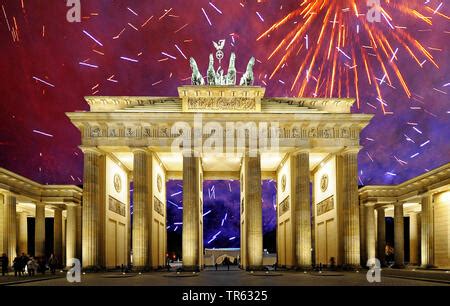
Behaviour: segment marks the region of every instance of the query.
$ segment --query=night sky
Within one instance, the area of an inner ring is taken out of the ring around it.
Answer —
[[[255,84],[267,87],[266,96],[296,96],[299,87],[291,87],[304,54],[294,55],[269,79],[280,58],[267,59],[288,31],[304,21],[295,18],[265,39],[257,41],[256,38],[293,10],[298,9],[299,1],[247,1],[241,0],[203,1],[81,0],[82,23],[69,23],[66,19],[67,8],[64,0],[0,0],[0,70],[2,74],[0,85],[1,108],[0,115],[0,166],[42,183],[55,184],[82,184],[82,157],[80,149],[80,134],[65,116],[65,112],[89,109],[83,97],[89,95],[122,95],[177,96],[177,86],[190,83],[190,70],[187,58],[194,56],[204,76],[207,68],[208,55],[215,51],[212,42],[226,37],[225,58],[227,62],[230,51],[237,53],[238,80],[250,57],[256,56]],[[424,16],[422,20],[400,10],[389,10],[391,22],[382,21],[371,26],[389,36],[394,27],[401,27],[433,56],[438,68],[418,54],[419,66],[400,42],[390,40],[393,49],[398,49],[394,57],[411,92],[411,97],[407,96],[397,78],[391,77],[392,83],[387,85],[380,65],[374,65],[386,112],[382,112],[375,88],[364,79],[363,63],[357,62],[354,69],[360,69],[360,108],[354,107],[352,112],[376,114],[371,124],[361,135],[362,150],[359,155],[360,184],[397,184],[450,161],[450,108],[448,95],[450,91],[449,67],[450,5],[440,0],[402,0],[397,3],[411,7]],[[350,46],[346,46],[337,55],[338,65],[344,73],[351,66],[346,53]],[[231,201],[224,199],[228,186],[217,186],[215,201],[234,206],[235,196]],[[312,49],[319,29],[320,24],[309,29],[309,41]],[[369,45],[368,38],[361,35],[358,40],[350,40],[349,44]],[[327,59],[319,57],[310,77],[319,75],[320,64]],[[210,217],[221,222],[223,216],[212,211]],[[215,235],[217,227],[211,225],[211,234]],[[363,12],[365,1],[361,1],[359,11]],[[210,206],[209,199],[205,203],[205,213]],[[232,237],[220,234],[218,240]],[[313,92],[306,91],[304,96],[312,96]],[[235,222],[230,214],[228,222]]]

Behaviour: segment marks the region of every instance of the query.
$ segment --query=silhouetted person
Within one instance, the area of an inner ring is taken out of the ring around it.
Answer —
[[[218,263],[216,261],[215,266],[215,270],[218,271]]]
[[[34,258],[32,257],[31,256],[27,263],[27,267],[28,275],[30,276],[34,276],[37,268],[37,264]]]
[[[27,255],[24,254],[26,253],[22,253],[21,257],[20,258],[20,273],[21,275],[25,275],[25,269],[27,265],[29,259]]]
[[[20,276],[21,266],[21,260],[19,256],[16,256],[13,261],[13,265],[14,273],[15,276]]]
[[[6,254],[4,253],[3,252],[1,259],[2,272],[2,276],[6,276],[4,275],[8,273],[8,266],[9,260]]]
[[[55,254],[51,254],[50,259],[49,257],[49,261],[48,263],[52,274],[54,275],[56,273],[56,269],[58,264],[58,260],[57,259],[54,255]]]
[[[40,257],[39,259],[38,257],[38,271],[42,274],[44,275],[46,271],[47,267],[46,269],[46,262],[44,257]]]

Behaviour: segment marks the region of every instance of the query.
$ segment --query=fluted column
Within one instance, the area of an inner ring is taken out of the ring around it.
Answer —
[[[429,268],[434,266],[434,213],[432,199],[431,195],[426,195],[422,197],[421,204],[422,204],[421,221],[421,266],[424,268]]]
[[[4,247],[4,243],[3,238],[5,236],[4,231],[4,210],[5,212],[4,205],[5,207],[4,202],[5,201],[4,196],[1,192],[0,195],[0,254],[6,253],[6,251]]]
[[[18,228],[19,232],[18,233],[18,253],[21,254],[28,254],[28,239],[27,218],[27,213],[25,212],[19,212],[17,213],[18,217],[18,223],[19,221]]]
[[[82,257],[82,209],[81,205],[79,206],[77,206],[77,224],[76,229],[77,233],[76,242],[76,259],[77,257],[80,261]]]
[[[54,208],[54,255],[57,259],[59,264],[62,264],[63,260],[62,256],[63,256],[62,236],[63,232],[63,228],[62,221],[63,223],[62,209],[60,208]]]
[[[366,208],[364,204],[360,202],[359,209],[359,214],[360,234],[360,253],[361,263],[364,267],[367,262],[367,257],[366,236]]]
[[[136,269],[144,269],[148,268],[150,264],[149,239],[149,228],[151,224],[149,221],[149,214],[148,209],[152,209],[151,195],[152,181],[152,154],[145,148],[133,148],[134,160],[133,178],[134,187],[133,218],[132,236],[133,252],[133,264]]]
[[[385,221],[385,209],[384,207],[380,207],[378,208],[377,209],[377,257],[383,265],[385,262],[385,250],[386,242]]]
[[[419,264],[419,251],[420,229],[418,217],[419,219],[419,217],[417,212],[412,212],[409,216],[409,220],[410,220],[409,224],[410,232],[409,230],[410,238],[410,254],[409,263],[413,265],[415,265]]]
[[[337,170],[341,173],[340,181],[341,187],[340,191],[342,200],[342,216],[343,238],[343,266],[347,268],[356,268],[360,266],[360,242],[359,219],[359,205],[358,184],[357,161],[358,149],[349,149],[341,153],[341,162],[337,164],[342,168]]]
[[[261,165],[260,156],[258,153],[256,157],[244,157],[246,164],[245,187],[246,185],[246,204],[245,208],[247,209],[246,215],[247,221],[247,247],[248,269],[261,269],[263,264],[263,244],[262,221],[262,204],[261,171]]]
[[[9,259],[11,265],[13,261],[17,254],[17,227],[16,204],[16,197],[11,194],[6,194],[4,197],[4,236],[3,238],[5,251]]]
[[[199,157],[195,157],[183,156],[183,218],[182,241],[182,251],[183,269],[188,270],[195,270],[199,269],[199,247],[200,243],[199,238],[199,223],[200,197],[199,193],[200,175],[200,168],[201,166]]]
[[[366,216],[365,220],[366,224],[366,242],[367,258],[368,260],[372,259],[376,257],[375,234],[375,214],[374,203],[369,203],[365,208]]]
[[[309,152],[303,151],[293,156],[293,160],[291,172],[292,177],[291,178],[293,193],[293,197],[292,202],[295,209],[295,248],[296,262],[298,267],[307,268],[311,268],[311,219],[310,196],[310,182],[309,159]]]
[[[395,266],[400,268],[404,266],[404,220],[403,207],[403,203],[395,203],[394,206],[394,248],[395,262]]]
[[[73,205],[67,205],[67,210],[66,233],[66,263],[70,263],[72,258],[77,258],[76,256],[76,252],[77,224],[77,206]]]
[[[36,203],[35,206],[35,257],[44,257],[45,255],[45,204],[41,203]]]
[[[100,243],[99,239],[100,231],[100,207],[101,187],[100,178],[101,180],[100,165],[101,153],[94,148],[84,148],[84,165],[83,188],[83,198],[82,221],[83,228],[82,231],[82,265],[84,269],[90,269],[100,265]]]

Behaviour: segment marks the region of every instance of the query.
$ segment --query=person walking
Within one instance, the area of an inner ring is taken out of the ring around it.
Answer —
[[[1,259],[2,272],[2,276],[6,276],[4,275],[8,273],[8,265],[9,259],[5,253],[3,253]]]
[[[52,274],[54,275],[56,273],[56,269],[58,264],[58,260],[57,259],[54,255],[55,254],[51,254],[50,259],[49,257],[49,261],[48,263]]]

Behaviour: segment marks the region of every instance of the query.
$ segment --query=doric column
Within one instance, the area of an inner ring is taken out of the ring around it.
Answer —
[[[72,258],[77,258],[76,254],[77,224],[77,206],[73,205],[67,205],[67,210],[66,233],[66,263],[70,263]]]
[[[83,227],[82,232],[82,265],[84,269],[90,269],[100,265],[100,216],[101,194],[101,165],[100,167],[102,154],[95,148],[82,148],[84,155],[83,195],[82,223]]]
[[[80,204],[76,209],[77,211],[77,222],[76,229],[77,233],[76,242],[76,258],[80,259],[81,261],[82,255],[82,208]]]
[[[434,212],[433,207],[432,196],[426,195],[422,197],[421,203],[422,207],[421,218],[421,266],[424,268],[429,268],[434,266]]]
[[[25,212],[19,212],[17,213],[18,217],[18,253],[21,254],[28,254],[28,240],[27,219],[27,213]]]
[[[366,238],[367,258],[368,260],[372,259],[376,257],[375,234],[375,214],[374,203],[368,203],[365,208],[366,214],[365,222],[366,222]]]
[[[263,264],[263,244],[262,221],[262,206],[261,167],[260,156],[258,152],[257,157],[244,157],[245,167],[246,171],[245,180],[246,189],[245,190],[246,204],[245,208],[247,209],[246,215],[247,223],[247,248],[248,268],[252,270],[261,269]]]
[[[394,248],[395,262],[395,266],[400,268],[404,266],[404,222],[403,207],[403,203],[399,202],[394,204]]]
[[[199,249],[200,243],[199,238],[200,198],[199,191],[201,164],[200,158],[195,157],[183,156],[183,218],[182,241],[182,251],[183,269],[188,270],[195,270],[199,269],[199,255],[200,251]]]
[[[410,254],[409,263],[413,265],[415,265],[419,264],[419,251],[420,229],[418,217],[419,219],[419,217],[417,212],[412,212],[409,216],[409,224],[410,232],[409,230],[410,238]]]
[[[357,161],[358,149],[349,149],[341,153],[341,162],[337,164],[341,165],[341,169],[338,169],[341,175],[340,179],[341,189],[340,189],[342,201],[341,200],[342,210],[343,244],[343,266],[347,268],[356,268],[360,266],[360,243],[359,220],[359,205],[358,184]]]
[[[6,251],[4,247],[4,243],[3,238],[5,236],[4,229],[4,210],[5,212],[4,205],[4,196],[1,192],[0,194],[0,254],[6,253]]]
[[[45,204],[41,203],[36,203],[35,206],[35,257],[39,258],[40,257],[44,257],[45,255]]]
[[[16,204],[16,197],[11,194],[5,194],[4,197],[4,235],[3,239],[4,243],[4,249],[9,259],[11,265],[14,259],[17,255],[17,227]]]
[[[377,208],[377,257],[382,265],[385,263],[385,249],[386,243],[385,222],[385,209],[384,207],[381,207]]]
[[[62,209],[60,208],[54,208],[54,255],[57,259],[59,264],[62,264],[63,260],[62,256],[63,256],[62,238],[63,230],[62,224],[63,220],[62,213]]]
[[[149,244],[149,227],[152,225],[149,221],[149,209],[152,209],[151,193],[152,187],[152,153],[145,148],[133,148],[134,159],[133,180],[134,185],[133,204],[133,221],[132,234],[133,256],[133,264],[136,269],[140,270],[148,268],[150,264],[149,259],[151,258]]]
[[[360,203],[359,208],[359,214],[360,234],[360,251],[361,265],[364,266],[367,262],[367,257],[366,236],[366,207],[364,203]]]
[[[293,161],[291,165],[291,178],[293,193],[292,204],[295,205],[295,248],[296,262],[298,267],[307,268],[311,268],[311,223],[310,188],[309,154],[308,151],[303,151],[292,156]]]

